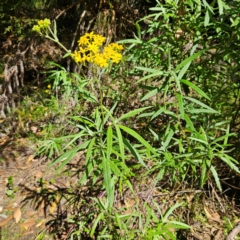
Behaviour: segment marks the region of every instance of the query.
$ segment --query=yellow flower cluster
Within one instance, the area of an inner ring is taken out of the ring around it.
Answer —
[[[47,29],[50,25],[51,23],[49,19],[43,19],[45,20],[40,20],[38,21],[38,25],[34,25],[32,29],[32,30],[37,32],[40,33],[42,29]]]
[[[122,60],[122,56],[121,51],[123,50],[123,46],[116,43],[113,43],[106,45],[102,51],[102,46],[103,44],[106,40],[106,38],[100,35],[92,33],[87,33],[83,36],[82,36],[78,42],[79,50],[74,52],[72,55],[73,59],[78,63],[82,63],[84,64],[87,62],[92,63],[100,67],[104,68],[108,66],[109,62],[117,63]]]

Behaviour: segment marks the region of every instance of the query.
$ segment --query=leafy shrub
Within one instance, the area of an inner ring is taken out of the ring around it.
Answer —
[[[202,188],[209,178],[213,177],[219,190],[222,190],[218,167],[221,163],[239,174],[238,163],[231,155],[232,146],[229,142],[235,135],[231,126],[234,109],[239,98],[238,84],[232,84],[232,77],[237,61],[235,54],[238,50],[229,44],[231,37],[235,39],[238,46],[238,37],[237,33],[238,19],[235,8],[221,0],[214,6],[204,1],[193,1],[181,2],[168,0],[165,4],[158,2],[157,6],[150,9],[154,12],[137,23],[138,37],[118,42],[126,45],[125,62],[112,72],[112,65],[91,59],[91,50],[75,52],[72,56],[81,64],[80,68],[86,67],[93,73],[88,77],[71,76],[64,68],[53,71],[51,77],[54,81],[54,86],[69,96],[82,80],[81,89],[74,90],[77,99],[81,99],[79,93],[86,93],[83,103],[85,107],[79,114],[68,117],[73,126],[79,128],[77,133],[45,141],[39,152],[53,156],[54,151],[59,155],[49,166],[58,165],[58,171],[65,167],[77,153],[82,152],[85,163],[83,172],[80,176],[80,186],[96,190],[101,196],[91,195],[96,214],[84,212],[80,219],[73,218],[72,222],[77,223],[80,229],[71,235],[111,238],[118,236],[123,239],[123,235],[130,239],[134,239],[138,236],[148,239],[175,239],[175,233],[170,232],[170,228],[189,228],[184,223],[165,220],[180,204],[174,206],[161,217],[158,204],[141,205],[146,214],[132,212],[126,215],[116,208],[116,195],[122,195],[128,188],[134,196],[135,192],[132,179],[138,180],[150,176],[154,178],[154,187],[161,181],[170,180],[170,184],[179,187],[183,184]],[[58,43],[55,24],[53,32],[49,26],[52,40]],[[140,27],[143,20],[148,23],[148,29],[141,31]],[[102,51],[99,47],[96,52],[101,55]],[[130,82],[124,82],[125,78],[130,78]],[[234,54],[228,53],[229,49],[233,50]],[[109,58],[109,62],[113,63],[113,58]],[[72,54],[67,50],[67,55]],[[88,58],[84,58],[83,52]],[[127,224],[128,220],[133,224]]]

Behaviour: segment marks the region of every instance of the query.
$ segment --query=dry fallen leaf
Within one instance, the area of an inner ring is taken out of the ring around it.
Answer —
[[[10,210],[14,210],[18,204],[14,201],[10,203],[8,203],[10,204],[6,206],[5,209]]]
[[[41,171],[38,171],[35,175],[36,178],[38,179],[42,178],[43,174]]]
[[[39,207],[39,210],[43,217],[44,215],[46,218],[45,206],[45,202],[42,198],[41,201],[41,203]]]
[[[38,128],[34,126],[30,127],[30,128],[33,133],[36,133],[38,130]]]
[[[204,205],[204,210],[206,215],[208,219],[211,219],[211,215],[205,206]]]
[[[209,213],[211,212],[204,206],[204,210],[206,215],[208,219],[208,220],[213,221],[220,223],[222,223],[220,216],[217,212],[213,213]]]
[[[27,164],[33,160],[34,156],[35,155],[30,155],[26,161],[26,165]]]
[[[214,240],[217,240],[222,239],[222,235],[223,233],[221,229],[219,229],[214,237]]]
[[[212,220],[216,221],[214,222],[222,223],[220,216],[217,212],[213,213],[212,214]]]
[[[13,220],[13,215],[11,215],[5,219],[1,221],[0,222],[0,227],[5,226],[12,218]]]
[[[54,202],[52,203],[50,208],[49,209],[50,213],[52,214],[56,208],[58,201],[59,201],[59,197],[57,196]]]
[[[47,220],[46,219],[42,219],[36,226],[37,227],[41,227]]]
[[[26,230],[27,230],[32,226],[35,224],[35,219],[33,218],[31,218],[26,220],[22,223],[18,225],[21,225],[19,226],[25,229]]]
[[[237,220],[234,220],[233,224],[234,223],[233,225],[237,225],[240,221],[240,219],[235,219]]]
[[[30,234],[34,234],[36,233],[32,230],[33,231],[29,231],[22,234],[22,236],[25,236]]]
[[[21,210],[18,206],[14,212],[13,217],[14,218],[16,223],[18,223],[20,221],[22,213],[21,214]]]
[[[39,212],[35,211],[30,211],[26,212],[27,217],[28,216],[32,216],[37,214]]]
[[[20,169],[23,170],[27,169],[33,166],[31,165],[33,164],[28,164],[23,167],[21,165]]]
[[[125,205],[125,207],[129,208],[130,207],[136,204],[135,200],[133,199],[129,199],[124,201]]]

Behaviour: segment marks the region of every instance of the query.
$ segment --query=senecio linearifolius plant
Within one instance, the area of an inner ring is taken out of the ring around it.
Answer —
[[[231,157],[229,147],[229,138],[234,136],[229,127],[229,119],[221,118],[221,112],[216,102],[217,110],[211,102],[214,97],[218,96],[219,92],[213,91],[220,82],[216,83],[214,87],[205,83],[211,83],[207,78],[210,74],[202,63],[212,64],[213,58],[208,61],[208,54],[212,37],[206,38],[212,30],[211,15],[216,10],[204,1],[189,1],[183,5],[186,9],[184,18],[179,16],[179,10],[178,1],[168,1],[151,9],[153,13],[141,20],[148,23],[148,28],[142,32],[140,28],[141,22],[137,23],[138,35],[134,38],[104,46],[106,38],[92,32],[82,36],[78,42],[78,49],[72,53],[66,49],[67,55],[73,58],[76,63],[91,68],[92,73],[91,77],[86,77],[86,85],[94,97],[85,101],[94,100],[95,107],[90,115],[79,114],[70,118],[78,128],[78,133],[56,139],[48,140],[40,151],[59,151],[59,157],[49,165],[59,164],[58,169],[62,169],[78,152],[84,152],[85,170],[80,179],[81,186],[87,183],[94,187],[99,181],[103,184],[101,198],[94,198],[99,211],[89,235],[93,236],[98,225],[105,226],[107,219],[116,219],[116,226],[127,235],[128,227],[132,229],[127,223],[132,221],[144,227],[144,223],[140,224],[144,216],[135,212],[127,216],[114,214],[108,209],[113,209],[116,197],[115,193],[118,187],[120,194],[128,187],[134,193],[134,188],[130,179],[136,177],[133,167],[146,169],[145,175],[149,174],[155,178],[154,187],[167,176],[171,184],[178,186],[191,182],[192,186],[196,186],[198,180],[201,189],[211,175],[214,178],[218,189],[222,189],[218,173],[218,163],[223,162],[231,169],[239,173],[236,160]],[[103,95],[107,93],[100,76],[104,71],[111,73],[112,65],[121,62],[123,58],[122,53],[123,47],[118,43],[130,44],[125,59],[133,69],[133,74],[141,74],[141,77],[136,84],[142,93],[141,99],[137,99],[143,107],[131,110],[118,111],[119,102],[113,99],[113,104],[109,107],[104,106]],[[163,223],[169,222],[161,219],[154,222],[156,211],[149,207],[145,206],[148,211],[148,226],[137,233],[125,239],[134,239],[138,236],[145,237],[162,236],[164,231]],[[58,43],[55,22],[51,30],[50,21],[44,20],[34,30]],[[132,128],[133,119],[141,119],[148,132],[143,138],[143,131]],[[226,27],[217,17],[214,22],[217,26],[218,31],[225,31]],[[222,1],[218,1],[221,19],[224,11],[229,9],[225,5],[221,5]],[[57,144],[58,140],[63,143],[64,148],[60,149]],[[144,41],[142,34],[149,36],[148,40]],[[218,32],[221,37],[229,35]],[[130,161],[138,164],[128,166]],[[93,79],[98,84],[92,84]],[[177,229],[181,225],[175,224]],[[103,233],[108,232],[105,227]],[[202,11],[206,11],[205,17]],[[174,233],[170,239],[174,239]]]

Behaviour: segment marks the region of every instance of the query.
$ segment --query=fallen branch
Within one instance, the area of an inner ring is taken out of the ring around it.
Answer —
[[[237,236],[240,232],[240,221],[232,230],[227,237],[226,240],[235,240]]]

